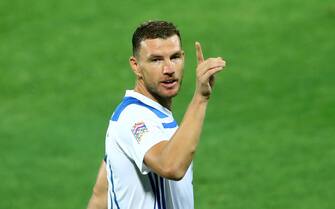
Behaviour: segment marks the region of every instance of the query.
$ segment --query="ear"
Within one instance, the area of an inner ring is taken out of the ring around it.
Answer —
[[[129,59],[129,62],[132,69],[134,73],[138,78],[142,78],[141,70],[140,69],[139,64],[135,56],[131,56]]]

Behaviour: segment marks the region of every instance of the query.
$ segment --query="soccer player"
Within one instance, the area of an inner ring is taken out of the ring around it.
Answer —
[[[204,59],[200,43],[196,42],[195,45],[198,64],[196,70],[196,85],[193,97],[189,104],[179,128],[173,117],[171,110],[172,98],[178,94],[182,81],[185,55],[182,49],[181,38],[179,31],[172,23],[161,21],[149,21],[139,26],[134,33],[132,38],[133,54],[129,59],[130,65],[137,79],[134,90],[127,90],[123,99],[112,115],[106,135],[106,158],[101,167],[106,167],[108,184],[108,209],[146,209],[150,208],[165,209],[194,209],[192,177],[192,160],[199,141],[208,103],[214,83],[214,75],[222,70],[226,64],[222,57]]]

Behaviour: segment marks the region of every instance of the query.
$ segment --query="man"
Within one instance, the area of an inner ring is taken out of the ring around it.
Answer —
[[[102,163],[102,167],[106,166],[108,183],[108,208],[115,209],[126,208],[133,209],[138,208],[177,209],[194,209],[192,177],[192,160],[198,144],[208,103],[214,83],[214,75],[225,67],[225,62],[221,57],[204,59],[200,43],[195,44],[198,63],[196,70],[196,86],[194,95],[187,109],[179,128],[173,117],[171,110],[172,98],[178,94],[182,82],[184,63],[184,52],[181,47],[181,39],[179,31],[173,24],[163,21],[149,21],[139,26],[134,33],[132,38],[133,54],[129,59],[130,65],[136,77],[136,82],[134,90],[128,90],[123,100],[113,113],[106,135],[106,164]],[[99,177],[95,186],[99,187]],[[95,200],[92,196],[91,202]]]

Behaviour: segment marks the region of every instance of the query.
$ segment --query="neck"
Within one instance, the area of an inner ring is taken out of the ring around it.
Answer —
[[[160,97],[160,96],[149,91],[148,90],[142,83],[137,81],[135,86],[134,91],[139,93],[149,98],[158,103],[164,107],[170,110],[171,110],[172,103],[172,99],[170,98],[166,98]]]

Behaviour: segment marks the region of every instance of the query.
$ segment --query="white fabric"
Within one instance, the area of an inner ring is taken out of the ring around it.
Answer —
[[[176,131],[178,127],[173,127],[164,128],[163,123],[167,124],[174,121],[172,114],[170,111],[154,101],[132,90],[127,90],[125,97],[136,98],[145,105],[135,104],[130,104],[124,108],[117,119],[110,121],[106,136],[106,165],[108,176],[109,191],[108,206],[109,209],[194,209],[192,177],[192,163],[182,180],[176,181],[165,179],[153,173],[143,162],[145,153],[154,145],[164,140],[169,140]],[[142,135],[135,137],[133,129],[136,124],[141,124]],[[153,108],[168,117],[160,117],[152,111]]]

